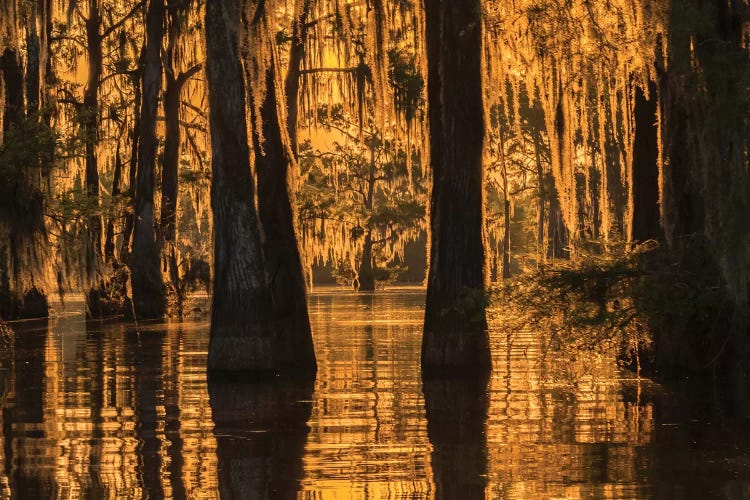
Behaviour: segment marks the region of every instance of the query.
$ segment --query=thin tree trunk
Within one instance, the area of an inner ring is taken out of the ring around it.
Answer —
[[[511,277],[510,264],[510,238],[511,216],[510,218],[511,203],[506,194],[504,194],[504,231],[503,246],[502,269],[502,275],[503,279],[508,279]],[[506,188],[507,190],[507,183]]]
[[[546,257],[545,240],[545,231],[547,192],[546,186],[547,182],[546,177],[541,159],[541,139],[538,132],[534,132],[533,136],[537,182],[538,186],[537,207],[538,212],[537,217],[537,249],[538,259],[540,262]]]
[[[443,369],[484,371],[491,367],[485,307],[485,272],[483,184],[483,168],[482,159],[484,132],[481,55],[482,37],[481,5],[478,0],[460,6],[439,0],[425,0],[427,35],[428,75],[428,92],[433,180],[430,221],[432,238],[422,353],[422,372],[435,372]]]
[[[130,133],[131,141],[131,155],[128,164],[128,177],[129,187],[128,194],[131,201],[134,200],[138,166],[140,126],[141,121],[139,112],[134,114],[133,126]],[[128,262],[130,251],[130,245],[135,221],[134,210],[128,210],[124,215],[125,222],[124,223],[122,244],[120,250],[120,262]],[[142,94],[140,82],[142,77],[143,56],[141,56],[137,70],[130,74],[134,92],[134,109],[139,110],[141,109]]]
[[[569,250],[568,248],[569,236],[562,213],[557,192],[554,186],[554,178],[548,174],[548,178],[553,187],[550,189],[548,219],[548,242],[547,257],[550,259],[565,259],[569,258]]]
[[[300,81],[302,65],[305,54],[305,46],[309,29],[307,23],[312,0],[304,0],[299,17],[293,21],[292,30],[292,38],[287,73],[285,79],[285,88],[287,111],[287,131],[292,152],[296,159],[299,152],[297,135],[299,100]]]
[[[164,35],[164,0],[150,0],[146,17],[147,44],[143,80],[143,97],[141,111],[141,119],[139,159],[135,197],[135,221],[132,252],[130,262],[134,313],[138,319],[162,318],[165,313],[165,299],[160,264],[159,251],[155,233],[154,182],[158,141],[156,135],[156,124],[162,75],[161,46]]]
[[[375,291],[376,287],[376,283],[374,273],[374,269],[372,231],[372,227],[367,227],[366,232],[365,239],[363,243],[362,255],[357,277],[358,281],[358,290],[365,291]],[[376,184],[375,147],[370,147],[370,159],[367,196],[364,201],[365,208],[368,213],[372,213],[374,206],[374,196]]]
[[[214,222],[214,273],[208,367],[209,371],[274,371],[277,367],[270,311],[272,300],[266,284],[257,215],[255,207],[255,185],[251,174],[245,108],[245,89],[239,51],[240,46],[238,32],[240,27],[241,5],[237,0],[212,0],[206,4],[206,72],[209,95],[209,120],[212,150],[212,186],[211,199]]]
[[[170,282],[171,292],[176,300],[176,314],[181,317],[184,299],[180,282],[176,247],[177,205],[179,189],[179,168],[181,136],[180,117],[181,92],[188,80],[201,69],[201,65],[194,66],[185,72],[175,76],[172,68],[173,46],[172,41],[167,56],[166,87],[164,95],[165,141],[164,158],[161,181],[161,201],[160,236],[162,243],[162,251],[166,260]],[[169,37],[177,37],[172,32]]]
[[[98,142],[99,110],[99,91],[103,68],[103,50],[102,43],[103,39],[100,33],[102,22],[97,0],[89,0],[89,16],[86,21],[87,58],[89,66],[87,82],[84,93],[83,106],[81,112],[81,123],[85,146],[85,178],[86,192],[94,207],[99,208],[99,176],[96,152],[96,147]],[[87,222],[88,226],[88,232],[86,272],[89,278],[93,277],[102,255],[102,223],[100,214],[94,213]]]
[[[362,255],[358,273],[359,291],[375,291],[376,287],[373,262],[373,254],[372,231],[371,229],[367,229],[362,251]]]
[[[261,115],[262,131],[254,131],[253,138],[258,186],[258,208],[263,237],[266,276],[271,294],[275,319],[284,331],[279,337],[279,354],[287,363],[315,370],[315,358],[307,308],[305,280],[295,228],[296,216],[289,187],[289,178],[294,160],[282,139],[280,122],[278,116],[276,89],[274,81],[274,68],[272,63],[266,74],[265,98],[260,110]]]
[[[104,253],[104,257],[106,261],[111,262],[115,261],[115,216],[111,216],[108,221],[105,232]],[[122,162],[120,142],[118,141],[115,151],[115,165],[113,173],[112,196],[114,198],[118,197],[121,193]]]

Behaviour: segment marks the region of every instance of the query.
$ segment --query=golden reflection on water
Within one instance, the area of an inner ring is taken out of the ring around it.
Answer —
[[[491,334],[495,369],[488,384],[448,379],[421,382],[419,371],[423,290],[404,289],[371,294],[325,291],[311,295],[310,308],[320,368],[314,385],[280,380],[255,384],[206,381],[207,322],[141,326],[138,332],[130,325],[82,321],[80,317],[65,317],[45,323],[18,325],[14,351],[0,354],[0,397],[1,413],[0,498],[301,498],[305,499],[456,498],[666,498],[657,492],[677,491],[663,484],[664,474],[692,473],[691,465],[672,466],[652,448],[656,429],[652,402],[642,402],[638,383],[623,383],[614,358],[600,354],[580,355],[575,362],[556,360],[551,352],[541,361],[544,346],[538,336]],[[745,498],[748,483],[731,479],[728,486]],[[745,447],[732,458],[735,470],[748,463]],[[727,470],[710,470],[719,488],[726,483]],[[682,489],[684,498],[702,498]],[[679,446],[682,438],[666,433]]]

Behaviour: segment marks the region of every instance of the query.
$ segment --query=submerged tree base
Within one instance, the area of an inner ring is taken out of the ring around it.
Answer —
[[[86,316],[90,319],[96,319],[123,315],[127,318],[133,319],[132,307],[127,292],[126,284],[128,279],[127,267],[121,266],[115,271],[114,275],[102,281],[95,287],[89,290],[86,294]]]
[[[234,373],[245,374],[250,378],[262,378],[266,375],[282,374],[287,375],[315,375],[317,368],[314,351],[300,342],[309,336],[309,328],[297,331],[289,324],[278,323],[266,329],[252,328],[251,332],[239,327],[223,326],[211,329],[208,359],[208,370],[215,376],[220,373],[229,374]]]
[[[49,303],[46,295],[36,288],[32,288],[22,297],[7,291],[0,294],[0,318],[7,321],[12,320],[30,319],[45,318],[49,317]]]

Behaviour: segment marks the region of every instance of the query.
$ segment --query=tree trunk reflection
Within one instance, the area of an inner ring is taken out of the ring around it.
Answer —
[[[453,378],[431,377],[423,377],[423,390],[425,401],[428,437],[433,448],[431,457],[436,499],[485,499],[485,489],[487,485],[487,452],[486,425],[488,405],[487,391],[489,376],[482,377],[457,377]]]
[[[248,383],[219,381],[209,381],[209,393],[217,445],[218,465],[218,488],[222,499],[248,499],[265,498],[280,499],[295,498],[303,475],[302,459],[309,429],[307,423],[311,415],[312,397],[314,381],[281,380],[269,382]]]

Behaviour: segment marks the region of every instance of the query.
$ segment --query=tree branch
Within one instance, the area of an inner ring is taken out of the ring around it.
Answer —
[[[197,63],[185,71],[180,73],[176,78],[176,82],[179,89],[193,76],[199,72],[203,68],[202,63]]]
[[[358,67],[348,67],[344,68],[316,68],[304,69],[300,70],[300,74],[302,75],[320,73],[328,72],[335,73],[355,73],[358,69]]]
[[[107,37],[120,27],[140,9],[144,6],[146,0],[143,0],[137,4],[122,18],[117,22],[112,25],[105,30],[101,36],[102,40]]]

